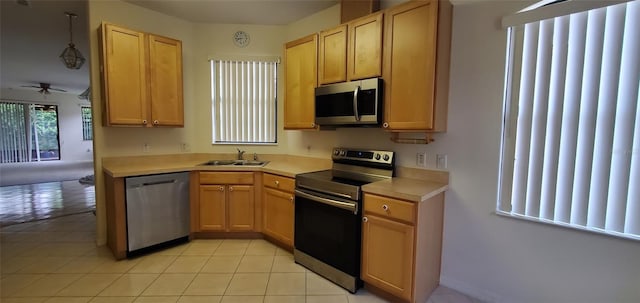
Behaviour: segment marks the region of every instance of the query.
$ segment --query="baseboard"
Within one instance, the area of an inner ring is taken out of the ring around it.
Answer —
[[[499,303],[506,302],[501,296],[495,293],[482,289],[478,288],[474,286],[454,278],[449,277],[445,275],[441,275],[440,280],[440,285],[447,287],[474,298],[486,303]]]

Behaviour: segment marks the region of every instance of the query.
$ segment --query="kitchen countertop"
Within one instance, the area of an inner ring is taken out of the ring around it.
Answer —
[[[269,161],[265,166],[238,166],[232,165],[210,166],[202,166],[198,165],[213,159],[233,159],[228,156],[222,155],[211,155],[195,154],[190,156],[177,155],[138,157],[125,157],[111,158],[103,160],[102,166],[105,173],[113,177],[125,177],[154,174],[167,173],[186,171],[259,171],[276,174],[293,178],[296,174],[327,169],[331,168],[331,160],[297,156],[279,155],[272,155],[259,159],[262,161]]]
[[[108,158],[104,159],[102,164],[104,172],[113,177],[124,177],[186,171],[259,171],[294,178],[296,174],[327,169],[331,168],[331,160],[298,156],[282,155],[266,155],[259,160],[269,161],[265,166],[200,166],[198,165],[212,159],[232,159],[230,155],[189,154],[187,155],[146,156]],[[367,184],[362,187],[363,192],[368,193],[393,197],[414,202],[422,202],[448,189],[448,172],[406,168],[396,168],[397,177],[387,180]]]
[[[388,196],[413,202],[423,202],[434,196],[447,190],[449,185],[446,183],[434,181],[429,181],[399,177],[395,177],[391,179],[380,181],[364,185],[362,187],[363,192],[380,195]]]

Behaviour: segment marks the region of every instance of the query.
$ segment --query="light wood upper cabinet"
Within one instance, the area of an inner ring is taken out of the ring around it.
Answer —
[[[181,42],[176,40],[154,35],[149,35],[149,81],[151,101],[151,115],[152,123],[167,126],[183,126],[184,122],[182,68],[182,57]]]
[[[284,125],[284,129],[313,129],[316,127],[315,122],[315,90],[317,83],[318,35],[314,34],[285,44],[284,54],[285,74]]]
[[[356,80],[382,76],[382,39],[383,17],[383,13],[377,13],[353,21],[348,24],[349,32],[348,53],[347,66],[348,80]]]
[[[385,110],[384,127],[393,131],[446,131],[446,118],[448,91],[451,6],[448,1],[428,0],[430,1],[413,1],[388,9],[385,13],[385,23],[383,59],[383,76],[385,80]]]
[[[157,126],[184,126],[182,74],[182,60],[181,41],[173,39],[131,30],[111,24],[102,23],[101,53],[102,91],[105,106],[103,123],[107,126],[140,126],[144,127]]]
[[[318,75],[319,84],[327,84],[346,81],[347,77],[346,73],[347,51],[347,25],[345,24],[332,29],[320,32],[319,37]]]
[[[382,33],[383,17],[382,13],[377,13],[355,20],[332,29],[321,32],[319,36],[319,47],[318,76],[320,85],[382,76]]]

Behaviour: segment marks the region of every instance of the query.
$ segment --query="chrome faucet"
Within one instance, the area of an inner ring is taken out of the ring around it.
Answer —
[[[237,156],[238,160],[243,160],[243,154],[246,152],[243,150],[239,150],[241,149],[237,148],[238,153]]]
[[[254,153],[253,156],[253,160],[256,161],[258,160],[258,156],[257,153]]]

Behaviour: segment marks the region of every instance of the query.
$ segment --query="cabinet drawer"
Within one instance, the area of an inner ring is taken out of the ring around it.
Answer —
[[[295,186],[295,180],[291,178],[270,174],[263,174],[263,186],[293,193]]]
[[[388,218],[400,220],[408,222],[415,223],[415,219],[416,205],[413,203],[391,198],[368,194],[364,194],[364,212],[376,214],[381,216],[384,218]]]
[[[200,172],[200,184],[254,184],[254,172]]]

